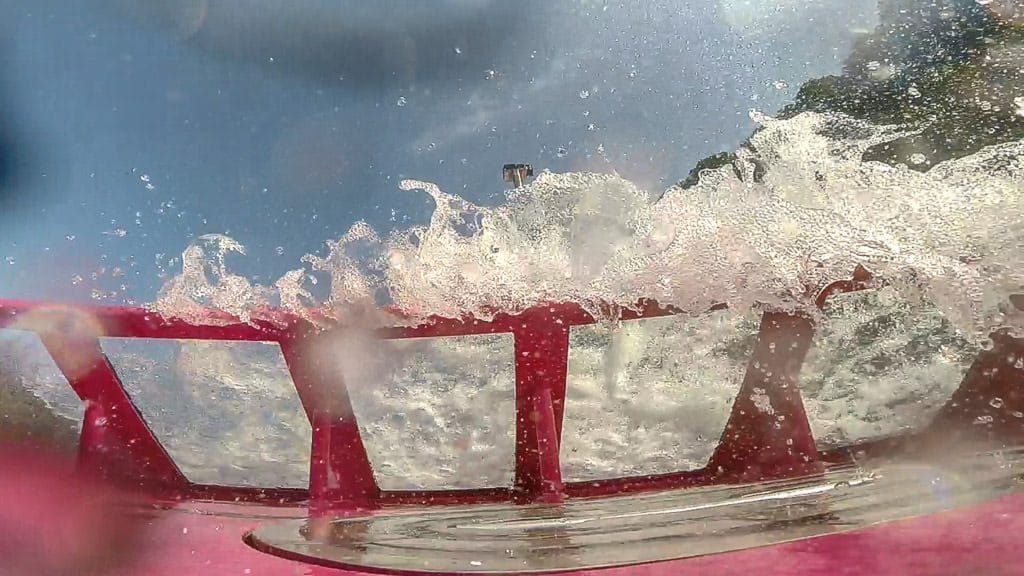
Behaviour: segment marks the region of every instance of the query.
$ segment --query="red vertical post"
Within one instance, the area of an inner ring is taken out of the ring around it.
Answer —
[[[300,327],[292,336],[279,342],[284,357],[312,428],[310,468],[310,506],[313,513],[361,510],[376,507],[380,497],[380,490],[375,480],[371,464],[359,431],[358,425],[342,375],[328,369],[331,351],[328,346],[317,346],[327,334],[317,334],[312,327]]]
[[[564,487],[561,477],[559,451],[565,398],[569,343],[569,325],[549,310],[541,308],[524,312],[515,328],[516,422],[515,486],[516,502],[560,502],[564,496]]]
[[[950,449],[951,444],[981,442],[988,448],[1002,448],[1024,444],[1024,339],[1012,337],[1004,332],[992,335],[993,345],[991,350],[981,352],[950,399],[939,411],[925,430],[921,438],[929,448]]]
[[[95,337],[80,337],[76,335],[47,331],[38,335],[56,364],[77,394],[87,405],[79,452],[82,464],[104,475],[138,483],[147,487],[165,488],[183,494],[187,491],[189,483],[147,425],[126,392]]]
[[[757,345],[718,447],[709,462],[708,470],[724,481],[751,482],[817,473],[823,470],[798,388],[799,372],[811,344],[814,332],[813,324],[809,318],[781,313],[765,313],[762,318]]]

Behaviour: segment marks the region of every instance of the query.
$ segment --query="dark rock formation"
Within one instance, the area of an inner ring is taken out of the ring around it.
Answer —
[[[904,164],[923,171],[938,162],[969,155],[987,146],[1024,138],[1024,13],[1013,1],[994,0],[986,5],[973,0],[880,0],[880,23],[874,31],[857,42],[844,67],[843,75],[814,79],[802,85],[795,102],[777,115],[784,119],[807,111],[840,113],[876,124],[896,125],[920,132],[868,149],[863,159]],[[696,184],[701,170],[729,165],[735,156],[724,152],[702,160],[679,185],[686,188]]]

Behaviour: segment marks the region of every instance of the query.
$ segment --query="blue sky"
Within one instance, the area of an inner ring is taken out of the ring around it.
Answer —
[[[683,177],[700,157],[734,147],[750,133],[749,108],[774,111],[792,99],[801,81],[839,71],[855,31],[873,26],[874,0],[648,2],[439,0],[429,5],[415,0],[338,1],[200,0],[136,3],[125,0],[0,0],[0,148],[18,170],[0,170],[0,296],[88,301],[95,290],[118,293],[102,302],[151,301],[175,257],[199,234],[227,233],[249,247],[249,255],[234,263],[241,272],[264,281],[299,265],[299,258],[364,219],[380,231],[426,221],[429,200],[397,190],[400,178],[426,179],[479,204],[502,201],[501,163],[515,161],[553,170],[615,170],[654,193]]]

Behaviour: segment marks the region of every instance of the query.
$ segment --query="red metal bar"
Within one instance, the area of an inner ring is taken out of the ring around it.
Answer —
[[[625,477],[579,482],[566,483],[565,488],[566,496],[572,498],[609,496],[626,493],[666,490],[706,486],[716,482],[717,477],[708,467],[695,470],[630,477]]]
[[[936,446],[947,446],[952,443],[970,443],[979,442],[989,447],[998,448],[1024,445],[1024,339],[1014,338],[1005,333],[992,334],[993,348],[981,353],[969,369],[958,389],[936,415],[923,434],[927,443]]]
[[[535,397],[534,412],[537,416],[535,423],[536,433],[538,440],[538,460],[537,469],[541,486],[540,500],[547,503],[555,503],[563,501],[564,487],[561,477],[560,460],[560,436],[557,429],[558,420],[556,420],[551,390],[546,388],[539,391]]]
[[[417,490],[381,491],[379,502],[383,506],[421,505],[426,506],[462,505],[507,503],[513,500],[514,492],[513,488],[485,488],[481,489],[439,490]]]
[[[848,464],[858,459],[905,454],[918,455],[968,448],[981,450],[1000,449],[1024,444],[1024,339],[1013,338],[1003,332],[992,335],[993,349],[981,352],[968,370],[956,391],[924,428],[913,433],[865,440],[851,445],[835,447],[822,452],[821,457],[827,464]]]
[[[521,322],[515,327],[516,420],[515,487],[518,501],[556,501],[561,498],[562,487],[561,472],[558,457],[564,410],[568,357],[570,317],[542,309],[520,315]]]
[[[770,312],[763,315],[757,345],[719,444],[707,467],[723,481],[750,482],[816,473],[823,470],[798,388],[799,371],[812,342],[814,331],[812,322],[806,317]]]
[[[204,312],[204,324],[194,324],[178,318],[169,318],[142,308],[89,306],[64,304],[56,305],[22,301],[0,300],[0,328],[7,326],[18,327],[18,320],[37,314],[53,314],[74,317],[93,324],[97,329],[95,336],[105,337],[245,341],[276,341],[282,333],[282,327],[299,321],[294,315],[279,311],[268,311],[254,313],[256,319],[249,323],[243,323],[237,318],[222,312],[210,310]]]
[[[875,281],[872,274],[862,266],[858,265],[855,269],[851,279],[837,281],[830,284],[818,293],[815,302],[818,308],[823,308],[829,298],[836,295],[868,289],[874,286]]]
[[[312,508],[322,511],[343,509],[354,510],[375,508],[380,497],[380,490],[376,482],[368,455],[362,440],[346,386],[341,376],[329,369],[329,346],[317,347],[330,337],[328,333],[317,334],[309,327],[300,329],[279,343],[301,401],[312,425],[312,435],[309,494]]]
[[[106,475],[159,487],[185,491],[189,484],[164,448],[157,440],[124,390],[114,370],[102,352],[96,339],[54,332],[40,333],[41,340],[58,367],[87,406],[79,454],[84,459],[83,465],[101,472]]]

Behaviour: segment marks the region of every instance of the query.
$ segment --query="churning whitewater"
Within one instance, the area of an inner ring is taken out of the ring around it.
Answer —
[[[208,236],[184,250],[182,272],[165,285],[153,309],[203,323],[208,306],[248,319],[263,307],[276,305],[306,316],[314,308],[336,319],[377,325],[398,320],[368,311],[390,303],[417,319],[521,310],[541,302],[575,301],[600,314],[598,303],[630,304],[648,297],[698,314],[572,330],[562,467],[567,481],[702,467],[713,450],[733,402],[757,329],[758,311],[769,306],[817,313],[819,332],[799,384],[818,442],[835,444],[898,433],[924,424],[957,386],[967,366],[995,329],[1021,329],[1022,316],[1006,303],[1024,284],[1024,223],[1018,214],[1024,196],[1023,141],[1003,144],[922,170],[862,160],[865,149],[906,135],[894,128],[873,126],[844,116],[804,113],[783,121],[752,113],[760,127],[732,165],[704,172],[696,186],[670,188],[658,199],[614,174],[544,172],[497,207],[476,206],[427,182],[404,181],[403,190],[429,194],[437,205],[428,224],[384,235],[361,223],[270,286],[256,285],[227,268],[225,256],[245,249],[230,237]],[[514,464],[514,380],[512,338],[500,335],[398,342],[349,341],[335,352],[378,479],[384,489],[509,485]],[[105,349],[148,421],[192,480],[245,485],[306,485],[310,428],[275,345],[168,342],[141,345],[107,339]],[[821,313],[812,310],[813,290],[850,275],[859,264],[888,284],[880,290],[837,298]],[[59,413],[72,419],[81,408],[53,393],[63,385],[54,378],[25,384]],[[700,314],[718,302],[728,304],[728,311]]]

